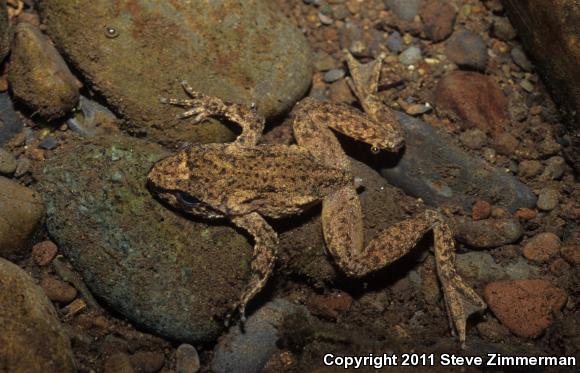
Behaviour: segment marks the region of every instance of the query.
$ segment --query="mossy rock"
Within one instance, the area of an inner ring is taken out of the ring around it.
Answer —
[[[152,197],[146,187],[146,176],[152,164],[167,154],[160,146],[135,138],[111,135],[62,147],[46,164],[39,188],[47,204],[47,228],[75,269],[80,272],[93,293],[115,311],[125,316],[138,325],[167,338],[196,343],[213,341],[223,329],[223,318],[234,301],[238,299],[249,278],[249,266],[252,248],[246,237],[235,230],[225,221],[209,225],[202,221],[194,221],[168,209]]]

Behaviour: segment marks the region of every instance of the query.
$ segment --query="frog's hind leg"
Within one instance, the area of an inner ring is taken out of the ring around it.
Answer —
[[[434,230],[436,264],[444,295],[446,307],[452,328],[456,331],[462,344],[465,340],[467,318],[472,314],[483,309],[487,306],[476,292],[471,289],[455,271],[455,247],[451,230],[439,213],[428,209],[422,214],[391,226],[383,231],[363,248],[362,237],[343,237],[347,235],[358,234],[359,228],[351,228],[353,219],[362,220],[362,213],[353,188],[346,187],[327,197],[323,203],[322,217],[324,234],[328,249],[341,269],[349,276],[360,277],[383,268],[400,258],[413,249],[422,237],[430,230]],[[344,231],[345,222],[349,222]]]
[[[232,221],[235,225],[245,230],[253,236],[255,241],[254,250],[251,266],[251,278],[246,288],[235,307],[239,310],[242,321],[245,321],[245,308],[248,303],[265,285],[273,269],[277,255],[278,237],[276,233],[270,225],[256,212],[246,215],[234,217]]]
[[[193,123],[198,123],[210,117],[219,118],[223,118],[238,125],[242,128],[242,132],[235,141],[235,143],[246,146],[256,145],[261,135],[264,128],[265,119],[259,114],[258,114],[254,105],[250,107],[235,103],[228,102],[213,96],[209,96],[194,90],[186,81],[182,81],[182,87],[191,98],[187,99],[160,98],[160,102],[183,107],[190,108],[176,117],[183,118],[194,117]]]

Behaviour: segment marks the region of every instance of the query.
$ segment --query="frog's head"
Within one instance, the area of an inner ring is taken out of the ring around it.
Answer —
[[[148,186],[153,195],[167,205],[186,214],[208,218],[220,218],[225,216],[222,212],[205,202],[205,192],[207,189],[207,185],[200,185],[199,179],[193,176],[186,152],[181,152],[177,154],[163,159],[154,164],[148,175]]]

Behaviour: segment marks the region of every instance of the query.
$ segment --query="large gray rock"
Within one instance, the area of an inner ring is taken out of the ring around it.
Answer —
[[[448,203],[457,204],[469,210],[477,198],[494,201],[494,205],[503,207],[513,212],[522,207],[534,207],[536,200],[533,191],[514,177],[478,159],[473,158],[452,143],[447,137],[425,122],[397,111],[397,118],[404,128],[406,133],[405,148],[396,160],[386,158],[381,173],[391,184],[400,188],[410,195],[422,198],[428,205],[437,207]]]
[[[52,304],[43,292],[25,272],[13,263],[0,258],[0,371],[15,373],[41,372],[52,373],[66,373],[75,371],[70,341],[59,321]]]
[[[229,310],[232,303],[238,299],[248,279],[252,248],[245,236],[232,228],[226,221],[210,224],[206,221],[194,221],[172,211],[154,199],[146,188],[146,175],[154,162],[167,154],[160,146],[130,137],[110,136],[77,143],[69,147],[62,146],[47,163],[39,186],[47,205],[47,228],[61,250],[81,274],[94,294],[105,301],[113,310],[127,317],[136,324],[167,338],[195,343],[207,342],[216,338],[224,327],[222,319]]]
[[[15,256],[22,256],[30,238],[38,226],[44,213],[44,207],[40,195],[31,189],[21,185],[7,178],[0,176],[0,257],[9,258]]]
[[[190,126],[175,117],[182,109],[159,103],[158,97],[187,97],[178,83],[185,79],[197,90],[229,100],[247,104],[255,102],[259,111],[269,117],[287,111],[306,91],[311,81],[311,53],[306,41],[300,31],[288,22],[272,1],[264,0],[185,1],[148,1],[140,0],[119,3],[103,0],[55,0],[41,3],[41,13],[48,33],[69,61],[73,63],[91,86],[102,94],[113,109],[127,120],[127,129],[137,133],[146,133],[158,140],[169,142],[179,142],[185,139],[201,142],[229,141],[232,136],[230,131],[218,124]]]

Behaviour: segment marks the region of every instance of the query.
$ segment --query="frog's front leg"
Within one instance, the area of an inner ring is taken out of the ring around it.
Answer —
[[[232,221],[235,225],[245,230],[253,236],[255,241],[254,250],[251,265],[251,278],[239,300],[234,306],[234,310],[239,310],[242,321],[245,321],[245,308],[249,301],[263,288],[272,272],[277,254],[278,240],[278,236],[271,226],[257,213],[254,212],[249,214],[233,217]]]
[[[186,81],[182,81],[182,87],[192,99],[186,99],[160,98],[160,102],[173,105],[185,107],[190,109],[178,115],[178,118],[185,118],[194,117],[193,123],[197,123],[209,117],[222,118],[237,124],[242,128],[242,132],[234,142],[243,146],[249,146],[256,145],[263,131],[265,120],[262,116],[258,114],[254,105],[250,107],[243,105],[224,101],[217,97],[209,96],[194,90]]]

